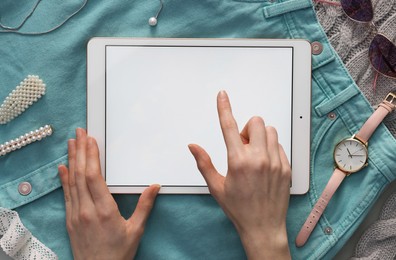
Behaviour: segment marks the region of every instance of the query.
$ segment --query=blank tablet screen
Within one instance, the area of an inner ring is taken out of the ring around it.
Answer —
[[[106,50],[106,165],[106,181],[109,186],[146,186],[153,183],[158,183],[164,186],[206,186],[187,145],[191,143],[196,143],[203,147],[211,157],[214,165],[220,173],[226,174],[227,166],[227,154],[218,119],[216,104],[216,95],[222,89],[228,93],[236,120],[240,131],[252,116],[261,116],[267,125],[276,127],[281,145],[291,161],[293,68],[293,47],[254,47],[178,46],[119,46],[107,45]]]

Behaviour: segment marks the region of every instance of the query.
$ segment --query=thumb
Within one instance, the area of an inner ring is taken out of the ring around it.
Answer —
[[[141,231],[138,235],[142,236],[146,222],[149,216],[154,205],[155,200],[161,186],[158,184],[154,184],[144,190],[139,199],[136,207],[134,212],[131,217],[127,220],[132,230],[137,230]]]
[[[224,180],[224,176],[218,173],[213,164],[210,157],[206,151],[198,145],[194,144],[187,145],[195,159],[199,170],[204,178],[207,184],[211,194],[216,198],[223,186]]]

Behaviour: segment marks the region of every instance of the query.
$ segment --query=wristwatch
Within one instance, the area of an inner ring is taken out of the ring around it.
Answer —
[[[300,247],[304,245],[318,222],[328,203],[335,192],[345,177],[362,169],[368,164],[368,141],[372,134],[388,113],[392,112],[396,107],[396,93],[390,92],[381,103],[376,110],[364,124],[358,133],[339,142],[335,147],[333,155],[335,164],[335,169],[321,196],[316,203],[296,238],[296,246]]]

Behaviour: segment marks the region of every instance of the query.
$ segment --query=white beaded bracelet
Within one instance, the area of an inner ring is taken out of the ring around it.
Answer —
[[[45,95],[46,86],[43,82],[38,76],[32,75],[28,75],[28,77],[23,80],[6,98],[0,107],[0,124],[6,124],[18,116],[26,110],[30,106],[44,95]]]
[[[0,157],[5,155],[32,143],[38,141],[39,141],[48,136],[52,135],[53,131],[53,129],[50,125],[46,125],[34,131],[31,131],[19,137],[6,142],[4,144],[0,144]]]

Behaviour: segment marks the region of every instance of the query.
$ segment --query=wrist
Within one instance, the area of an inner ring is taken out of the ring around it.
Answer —
[[[251,260],[260,259],[291,259],[288,243],[287,234],[285,230],[281,229],[282,231],[277,230],[274,232],[270,232],[267,230],[259,230],[239,232],[244,249],[248,259]]]

